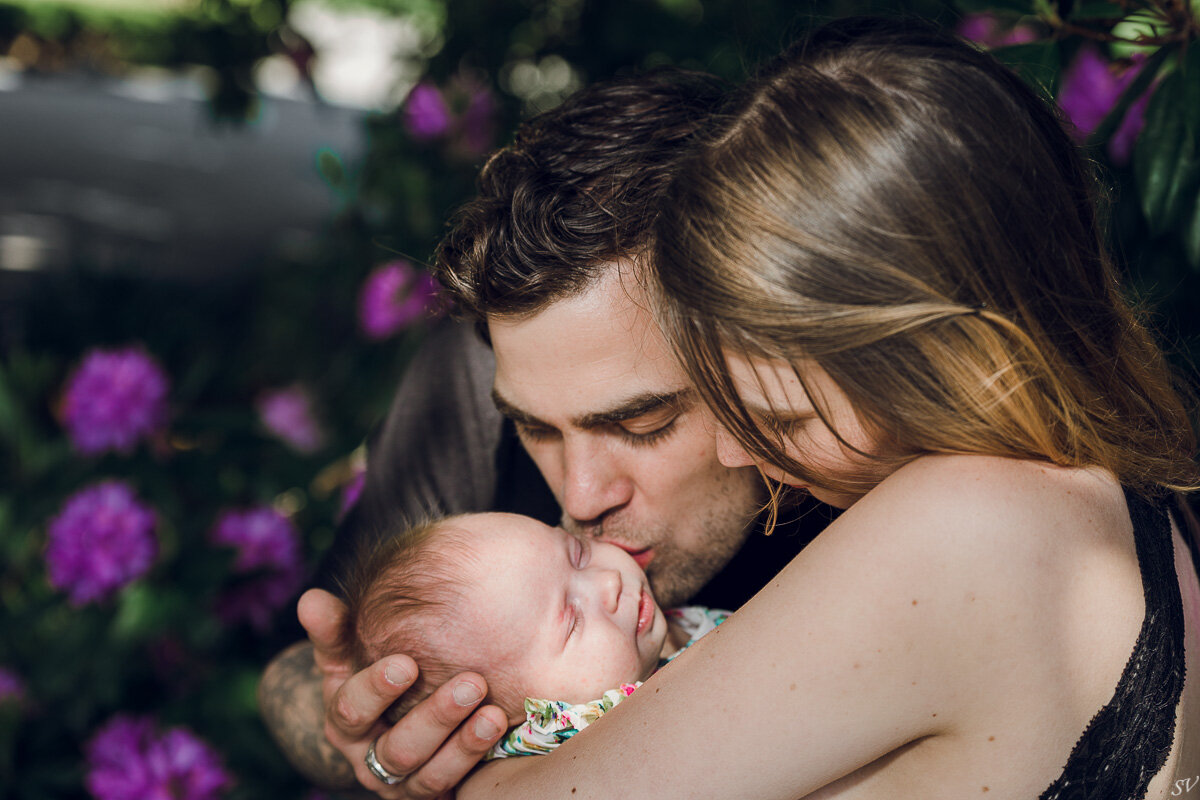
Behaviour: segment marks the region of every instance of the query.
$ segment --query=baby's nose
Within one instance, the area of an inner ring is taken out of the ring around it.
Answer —
[[[600,599],[608,613],[615,613],[618,607],[622,589],[622,578],[620,572],[616,570],[603,570],[599,576],[600,586]]]

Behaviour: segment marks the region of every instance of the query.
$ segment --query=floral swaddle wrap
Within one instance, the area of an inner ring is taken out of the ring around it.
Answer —
[[[507,733],[485,757],[485,761],[510,756],[546,754],[596,720],[631,694],[641,685],[640,681],[634,684],[622,684],[619,688],[606,691],[600,700],[579,704],[526,697],[524,705],[527,720]],[[732,612],[700,606],[685,606],[667,610],[666,615],[683,629],[690,637],[685,646],[660,661],[658,665],[660,669],[730,616]]]

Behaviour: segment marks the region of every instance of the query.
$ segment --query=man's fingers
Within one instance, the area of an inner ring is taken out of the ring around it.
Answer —
[[[366,669],[351,676],[342,683],[334,695],[327,712],[328,737],[336,746],[339,741],[359,739],[367,735],[387,708],[405,691],[409,688],[417,676],[417,668],[412,659],[403,655],[395,655],[382,659]]]
[[[435,755],[459,729],[463,721],[468,718],[486,693],[486,684],[482,676],[475,673],[463,673],[439,687],[434,693],[411,709],[377,744],[376,753],[381,762],[390,772],[407,775],[413,774]],[[503,714],[500,712],[500,725],[503,726]]]
[[[326,662],[334,661],[340,664],[343,660],[339,651],[340,628],[347,609],[340,600],[330,593],[320,589],[310,589],[300,597],[297,607],[297,615],[314,646],[314,654],[319,668],[325,670]]]
[[[489,705],[479,709],[467,718],[430,758],[410,771],[405,766],[408,752],[403,739],[403,733],[395,728],[385,733],[376,743],[376,754],[382,766],[390,772],[407,776],[403,783],[404,796],[416,800],[424,800],[437,797],[459,784],[499,738],[506,728],[505,715],[499,707]]]

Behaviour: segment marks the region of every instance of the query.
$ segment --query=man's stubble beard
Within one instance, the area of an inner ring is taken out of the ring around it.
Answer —
[[[676,543],[672,534],[676,526],[661,524],[648,531],[644,525],[636,530],[631,529],[619,511],[600,526],[590,526],[585,532],[572,520],[564,517],[563,526],[574,533],[583,533],[598,538],[613,538],[635,548],[654,547],[654,558],[648,566],[647,577],[656,600],[662,608],[676,607],[690,599],[724,568],[744,544],[763,505],[762,493],[750,487],[740,491],[726,483],[716,507],[709,509],[696,523],[702,532],[696,537],[687,537],[690,541],[686,548]],[[762,487],[756,480],[755,488]]]

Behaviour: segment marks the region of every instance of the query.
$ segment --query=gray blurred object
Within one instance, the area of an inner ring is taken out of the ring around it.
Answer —
[[[213,123],[197,79],[165,73],[122,80],[84,75],[38,75],[0,72],[0,291],[0,301],[6,304],[45,276],[81,267],[108,273],[194,281],[235,279],[241,271],[278,251],[299,251],[323,229],[336,205],[336,198],[317,173],[317,153],[325,147],[351,163],[363,152],[361,112],[302,99],[262,98],[260,119],[240,126]]]

